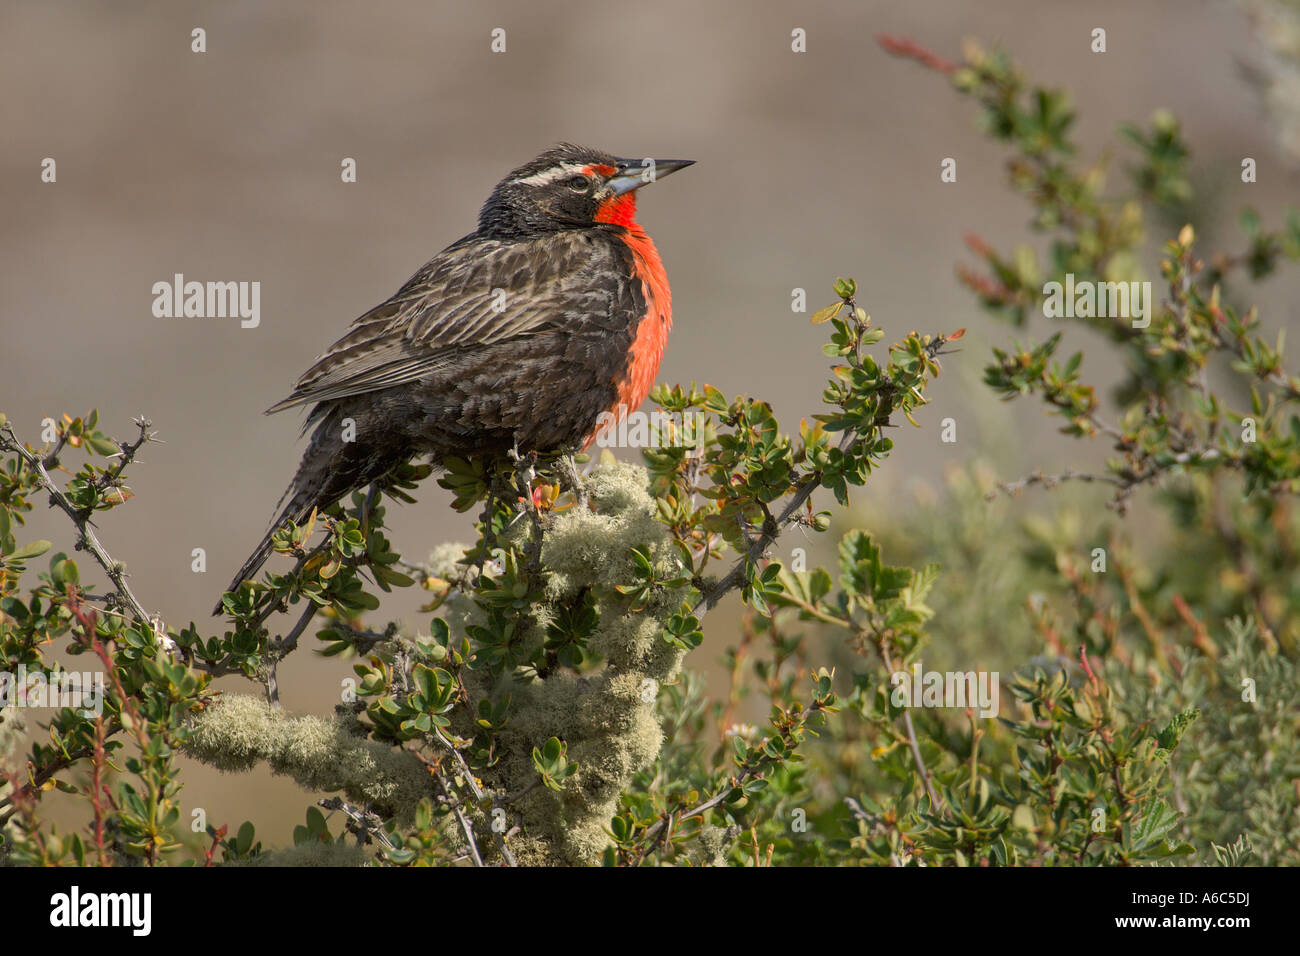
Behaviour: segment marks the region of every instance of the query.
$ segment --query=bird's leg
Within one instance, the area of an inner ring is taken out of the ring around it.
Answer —
[[[588,505],[588,498],[584,482],[575,462],[573,451],[566,451],[560,457],[559,461],[565,478],[569,483],[578,507],[585,509]]]
[[[540,512],[533,495],[532,483],[536,476],[535,466],[537,458],[536,452],[532,452],[525,456],[519,454],[517,442],[509,454],[513,461],[516,484],[524,499],[524,510],[530,519],[532,527],[530,542],[524,551],[529,569],[534,571],[540,567],[540,557],[543,533]]]
[[[517,442],[507,454],[511,461],[516,490],[524,501],[524,511],[531,510],[533,502],[531,482],[534,476],[533,470],[525,457],[520,455]]]
[[[370,527],[369,523],[372,511],[381,494],[381,488],[378,482],[373,482],[369,487],[367,494],[363,502],[362,508],[361,519],[363,533],[368,537]]]
[[[479,520],[483,528],[483,541],[476,565],[475,584],[481,578],[491,549],[496,545],[496,536],[492,529],[492,524],[495,513],[495,507],[503,488],[499,477],[494,471],[489,483],[483,511]]]

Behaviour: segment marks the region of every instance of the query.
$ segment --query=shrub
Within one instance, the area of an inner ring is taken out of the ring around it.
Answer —
[[[52,650],[90,656],[108,678],[100,714],[63,706],[21,761],[21,709],[0,718],[0,754],[11,754],[0,806],[1,852],[9,863],[740,864],[974,865],[1298,862],[1296,660],[1300,631],[1294,499],[1300,468],[1300,380],[1288,374],[1242,289],[1300,255],[1300,216],[1273,233],[1248,212],[1245,251],[1212,257],[1198,251],[1179,123],[1164,112],[1120,133],[1134,151],[1127,188],[1108,192],[1104,165],[1080,163],[1066,95],[1031,85],[1003,55],[970,47],[961,66],[889,37],[884,46],[947,76],[1009,152],[1008,181],[1031,205],[1033,242],[1004,253],[972,235],[976,264],[958,273],[988,312],[1018,326],[1080,283],[1140,282],[1148,217],[1177,217],[1159,260],[1165,298],[1142,316],[1080,308],[1059,321],[1091,331],[1127,371],[1113,397],[1085,383],[1083,353],[1061,356],[1063,334],[995,349],[984,382],[1003,398],[1039,401],[1074,439],[1108,445],[1106,465],[998,479],[981,462],[953,472],[942,494],[901,514],[858,513],[872,531],[850,526],[851,497],[892,454],[887,429],[924,414],[927,387],[960,332],[905,335],[886,349],[849,278],[811,319],[828,331],[826,410],[785,433],[764,401],[698,386],[657,387],[652,397],[667,421],[638,466],[603,458],[582,478],[556,458],[446,462],[438,480],[477,521],[471,545],[440,545],[423,561],[403,560],[384,534],[385,496],[406,501],[430,467],[408,464],[373,489],[279,532],[274,545],[293,564],[223,597],[224,632],[170,626],[149,614],[93,528],[96,512],[128,505],[127,470],[152,433],[146,420],[126,442],[105,435],[95,413],[56,422],[52,439],[36,449],[0,418],[0,653],[6,671],[62,675]],[[232,772],[263,764],[310,789],[331,791],[287,840],[258,840],[251,825],[182,820],[179,754]],[[357,682],[330,716],[286,714],[278,703],[278,666],[310,635],[318,653],[351,658]],[[709,612],[734,593],[744,605],[741,633],[724,641],[732,683],[726,700],[709,700],[690,664]],[[24,514],[48,497],[108,585],[97,594],[70,556],[22,536]],[[772,545],[790,528],[836,538],[830,569],[776,561]],[[404,586],[428,591],[423,628],[371,624],[383,593]],[[42,811],[51,788],[85,801],[86,826],[61,833]],[[1016,520],[1005,498],[1032,486],[1057,488],[1047,513]],[[261,696],[214,693],[212,678],[234,673],[261,687]],[[769,714],[760,727],[740,715],[756,698]],[[1006,677],[967,662],[1009,661]],[[1114,506],[1098,527],[1097,491]]]

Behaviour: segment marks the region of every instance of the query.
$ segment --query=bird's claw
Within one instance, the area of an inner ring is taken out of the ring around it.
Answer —
[[[577,505],[581,508],[588,508],[589,501],[584,482],[581,474],[578,469],[573,452],[566,452],[561,456],[560,461],[565,473],[564,477],[569,483]]]

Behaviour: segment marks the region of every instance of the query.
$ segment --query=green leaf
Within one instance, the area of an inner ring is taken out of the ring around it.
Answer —
[[[238,830],[235,839],[235,850],[237,854],[242,855],[247,854],[252,847],[255,831],[254,826],[250,821],[245,821]]]
[[[52,547],[52,543],[47,540],[37,540],[27,544],[6,556],[11,560],[20,561],[39,556],[45,553]]]
[[[1157,799],[1149,805],[1146,813],[1137,823],[1125,828],[1126,841],[1133,850],[1139,852],[1163,843],[1164,836],[1180,822],[1182,816],[1174,810],[1162,799]]]
[[[819,309],[813,313],[810,319],[810,323],[815,325],[824,323],[835,317],[839,312],[843,306],[843,302],[837,302],[832,305]]]

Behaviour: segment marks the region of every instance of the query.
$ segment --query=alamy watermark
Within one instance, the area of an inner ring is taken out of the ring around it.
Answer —
[[[242,328],[257,328],[260,324],[260,281],[210,281],[206,282],[186,281],[182,273],[176,273],[171,282],[161,281],[154,283],[151,290],[154,297],[152,313],[157,318],[223,318],[238,317]]]
[[[1112,282],[1076,281],[1073,273],[1066,273],[1064,282],[1049,281],[1043,287],[1043,311],[1046,318],[1130,318],[1133,328],[1146,328],[1150,325],[1153,300],[1151,281]]]
[[[976,671],[958,672],[923,671],[920,661],[911,665],[911,671],[896,671],[891,674],[891,703],[896,707],[956,708],[976,708],[982,718],[992,718],[998,716],[1000,692],[999,672]]]
[[[0,671],[0,709],[46,709],[75,708],[83,717],[102,716],[106,691],[105,674],[101,671],[60,671],[29,670],[21,663],[16,672]]]
[[[628,411],[626,405],[620,405],[617,411],[599,413],[597,420],[598,431],[595,443],[599,448],[698,447],[704,435],[706,417],[703,412],[683,413]]]
[[[136,937],[151,935],[152,894],[148,892],[108,892],[82,891],[78,885],[72,885],[68,891],[51,895],[49,923],[54,928],[129,928]]]

